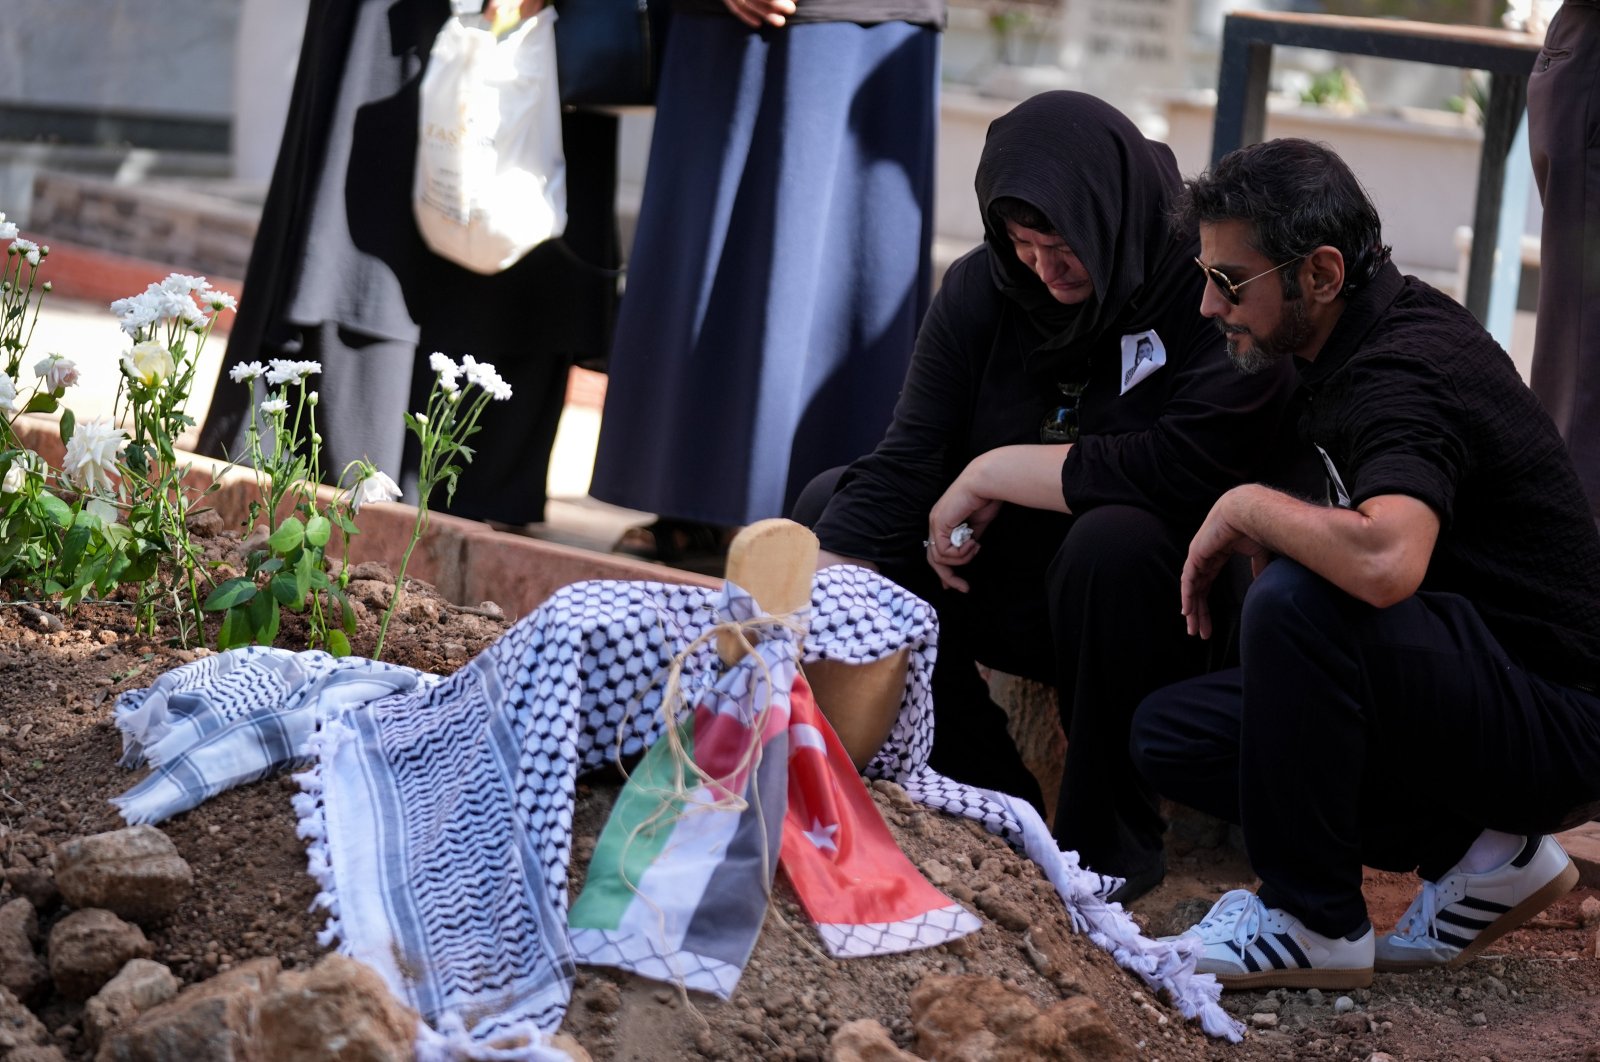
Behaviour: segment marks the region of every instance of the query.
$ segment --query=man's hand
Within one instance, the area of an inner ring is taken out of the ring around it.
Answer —
[[[1209,592],[1218,574],[1233,555],[1240,554],[1250,557],[1253,575],[1258,575],[1272,556],[1259,542],[1246,535],[1236,523],[1235,511],[1247,486],[1228,491],[1219,498],[1191,542],[1180,580],[1181,608],[1189,634],[1209,639],[1213,629],[1209,606]]]
[[[759,28],[765,24],[779,29],[786,24],[787,18],[796,12],[796,6],[793,0],[724,0],[725,6],[736,18],[753,28]]]

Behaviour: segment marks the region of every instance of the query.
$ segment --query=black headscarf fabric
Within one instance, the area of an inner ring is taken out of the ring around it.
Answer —
[[[1192,298],[1194,241],[1173,234],[1167,212],[1182,183],[1175,159],[1168,146],[1148,140],[1126,116],[1103,100],[1080,92],[1052,91],[1028,99],[990,124],[975,180],[996,286],[1022,307],[1039,338],[1039,348],[1029,359],[1031,369],[1059,359],[1050,354],[1113,330],[1132,332],[1171,298]],[[1083,264],[1092,280],[1094,296],[1076,307],[1057,303],[1043,283],[1017,256],[993,204],[1000,198],[1018,198],[1040,211]]]

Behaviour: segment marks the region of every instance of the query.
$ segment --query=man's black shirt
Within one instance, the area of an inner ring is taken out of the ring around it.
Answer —
[[[1316,361],[1299,364],[1309,406],[1304,423],[1311,442],[1322,449],[1354,507],[1379,494],[1405,494],[1427,503],[1441,518],[1440,536],[1421,590],[1456,593],[1470,600],[1511,657],[1551,681],[1594,688],[1600,681],[1600,538],[1563,442],[1533,393],[1524,385],[1507,354],[1463,307],[1434,288],[1387,265],[1367,286],[1353,295]]]

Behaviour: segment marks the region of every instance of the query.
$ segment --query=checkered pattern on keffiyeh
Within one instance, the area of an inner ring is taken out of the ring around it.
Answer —
[[[715,622],[715,591],[667,584],[592,582],[565,587],[459,672],[443,680],[364,661],[340,661],[335,669],[312,654],[291,654],[308,678],[291,688],[292,673],[261,649],[248,662],[277,676],[244,680],[219,656],[186,666],[171,688],[196,697],[186,716],[207,715],[224,722],[188,724],[187,734],[200,744],[271,745],[277,730],[326,721],[307,748],[318,758],[296,803],[330,919],[326,938],[379,970],[437,1031],[425,1031],[418,1052],[472,1051],[513,1037],[533,1045],[559,1023],[569,995],[571,970],[564,920],[576,779],[580,774],[641,751],[663,732],[661,676],[678,655],[688,704],[720,671],[710,641],[687,648]],[[937,632],[930,606],[873,573],[840,566],[817,574],[805,657],[865,662],[908,647],[911,659],[901,716],[868,773],[899,780],[916,800],[978,820],[1040,863],[1082,929],[1150,984],[1171,991],[1181,1010],[1214,1034],[1237,1036],[1237,1026],[1217,1005],[1213,979],[1192,975],[1194,958],[1185,944],[1147,941],[1117,906],[1103,903],[1104,881],[1058,850],[1031,806],[944,779],[926,768],[933,719],[929,687]],[[187,799],[263,773],[233,771],[233,783],[206,781],[210,763],[256,764],[269,754],[213,751],[205,757],[169,752],[157,776],[182,759],[200,778],[172,786]],[[390,687],[346,688],[328,678],[344,669]],[[145,822],[199,802],[160,801]],[[125,694],[117,718],[132,718],[145,699]],[[265,728],[235,725],[239,719],[266,714],[281,717]],[[495,1057],[547,1057],[531,1046],[523,1053]],[[140,788],[162,788],[153,775]],[[340,693],[370,696],[358,704]],[[273,681],[288,691],[274,700]]]

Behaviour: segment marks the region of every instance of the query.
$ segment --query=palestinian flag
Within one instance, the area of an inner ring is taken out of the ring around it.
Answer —
[[[793,643],[771,638],[727,672],[677,731],[656,741],[620,794],[590,863],[584,889],[568,915],[571,941],[577,962],[613,966],[727,998],[732,995],[762,925],[779,857],[831,955],[840,956],[883,954],[936,945],[978,929],[981,921],[932,887],[899,850],[837,737],[819,712],[795,664]]]

